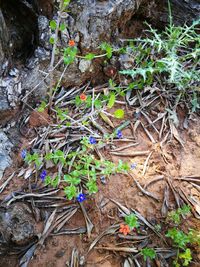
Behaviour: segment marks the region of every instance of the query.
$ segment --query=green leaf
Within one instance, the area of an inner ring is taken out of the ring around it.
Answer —
[[[55,41],[54,37],[50,37],[49,42],[51,42],[49,43],[53,45],[55,42]]]
[[[40,105],[37,109],[38,112],[43,112],[45,109],[47,105],[48,104],[44,101],[42,101]]]
[[[181,231],[176,229],[177,228],[171,228],[173,229],[169,229],[166,235],[166,237],[168,237],[172,239],[174,243],[175,246],[180,248],[185,249],[186,245],[190,242],[190,240],[189,236],[185,234],[185,233]]]
[[[114,113],[115,118],[120,119],[124,118],[124,110],[121,109],[117,109]]]
[[[53,30],[55,30],[57,26],[57,24],[55,20],[51,20],[50,23],[50,28]]]
[[[51,184],[51,177],[50,176],[46,176],[45,180],[45,184],[46,186],[50,184]]]
[[[66,162],[65,156],[64,152],[60,150],[56,150],[53,155],[53,160],[56,165],[59,161],[60,162],[63,164],[67,163]]]
[[[183,265],[184,266],[188,266],[191,261],[192,261],[191,251],[188,247],[185,251],[185,252],[179,254],[179,258],[184,260]]]
[[[90,194],[97,193],[98,192],[98,188],[96,182],[96,181],[91,179],[88,183],[87,181],[86,187],[87,186],[89,193]]]
[[[64,31],[66,29],[66,25],[63,23],[61,23],[59,29],[61,30],[59,31]]]
[[[52,181],[51,179],[51,184],[55,189],[59,184],[60,178],[58,174]]]
[[[154,249],[150,248],[146,248],[148,247],[144,248],[141,250],[141,254],[143,255],[145,262],[147,259],[148,258],[152,259],[151,260],[155,258],[156,257],[156,253]]]
[[[94,59],[95,55],[96,54],[90,53],[86,55],[85,58],[85,59],[90,60]]]
[[[64,175],[64,179],[66,182],[71,184],[72,185],[76,185],[80,184],[81,180],[80,178],[73,177],[69,175]]]
[[[112,56],[113,49],[112,46],[105,42],[101,44],[100,48],[105,51],[106,51],[107,57],[109,58],[113,57]]]
[[[102,101],[98,99],[95,99],[94,101],[94,105],[96,109],[101,109],[102,107]]]
[[[64,60],[64,64],[68,65],[73,63],[76,57],[77,53],[78,52],[77,47],[68,47],[64,49],[64,53],[63,58]]]
[[[139,226],[138,218],[137,218],[135,214],[130,214],[131,215],[127,215],[125,218],[125,221],[127,225],[131,228],[138,228]]]
[[[64,0],[63,3],[64,8],[65,8],[69,5],[71,0]]]
[[[82,102],[79,96],[77,95],[75,98],[75,104],[77,107],[81,105],[82,103]]]
[[[64,191],[68,199],[71,200],[75,197],[77,196],[77,189],[74,185],[70,185],[70,186],[64,188]]]
[[[115,103],[116,98],[115,93],[111,93],[110,96],[109,101],[107,106],[109,107],[107,108],[112,108]]]

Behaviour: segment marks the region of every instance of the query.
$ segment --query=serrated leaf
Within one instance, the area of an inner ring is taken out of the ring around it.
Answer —
[[[127,215],[125,218],[125,221],[130,228],[138,228],[139,226],[139,224],[137,216],[134,214],[129,214],[131,215]]]
[[[107,106],[109,107],[107,108],[112,108],[115,103],[116,97],[114,93],[111,93],[110,96],[109,101]]]
[[[112,56],[113,49],[112,46],[105,42],[103,43],[102,43],[100,47],[101,47],[102,50],[106,51],[107,57],[109,58],[113,57]]]
[[[115,118],[119,119],[123,119],[124,117],[124,110],[120,109],[117,109],[114,113]]]

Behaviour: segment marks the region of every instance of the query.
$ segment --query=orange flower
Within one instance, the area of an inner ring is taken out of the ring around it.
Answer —
[[[82,101],[86,101],[87,97],[83,92],[80,96],[80,98]]]
[[[125,236],[130,233],[130,229],[128,225],[120,224],[120,228],[119,232],[124,234]]]
[[[71,39],[71,41],[70,39],[68,45],[71,47],[75,46],[75,41]]]

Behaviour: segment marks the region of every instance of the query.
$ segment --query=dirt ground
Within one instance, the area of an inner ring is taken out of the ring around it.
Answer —
[[[141,193],[131,176],[123,174],[112,175],[105,185],[99,182],[99,192],[83,203],[94,226],[90,239],[86,234],[73,235],[49,236],[45,242],[44,246],[37,250],[29,265],[31,267],[66,267],[73,249],[77,248],[87,267],[118,267],[122,266],[127,254],[123,252],[115,252],[94,248],[88,254],[88,249],[92,241],[111,225],[120,221],[118,214],[117,207],[110,199],[117,201],[128,208],[132,208],[138,211],[149,221],[153,223],[161,223],[164,219],[161,214],[166,179],[171,179],[174,185],[183,191],[186,195],[191,196],[200,202],[200,195],[198,191],[185,177],[191,176],[195,177],[199,177],[200,169],[200,119],[196,118],[196,121],[191,121],[187,130],[178,129],[184,145],[182,145],[173,139],[163,146],[158,142],[152,144],[148,137],[140,127],[137,131],[137,135],[132,142],[124,142],[117,140],[114,144],[113,148],[106,146],[101,152],[103,157],[116,162],[120,159],[131,164],[136,163],[137,165],[135,169],[131,171],[133,176],[142,186],[148,185],[153,180],[157,178],[159,179],[147,187],[149,192],[153,193],[159,201],[157,201]],[[127,240],[120,240],[118,234],[104,237],[97,243],[96,247],[110,246],[118,244],[129,244]],[[1,195],[1,200],[10,193],[20,188],[27,182],[21,177],[14,177],[5,190]],[[80,209],[69,221],[65,226],[70,229],[85,226],[85,221]],[[185,229],[193,228],[200,231],[200,221],[191,216],[184,224]],[[1,258],[0,267],[6,267],[17,266],[15,257],[10,256]],[[129,137],[133,139],[133,133],[131,128],[122,131],[124,137]],[[170,191],[170,209],[176,208],[174,195]],[[132,153],[137,151],[147,151],[146,155],[136,156],[131,156]],[[120,149],[119,155],[113,155],[111,149]],[[195,251],[195,260],[200,262],[200,254]],[[15,161],[16,167],[21,165],[20,157]],[[135,146],[126,148],[124,147],[137,142]],[[9,175],[13,170],[9,169],[5,175]],[[196,263],[189,266],[200,266]],[[185,180],[178,180],[178,178],[185,178]],[[24,145],[27,141],[28,140],[24,140]],[[117,121],[113,123],[117,125]]]

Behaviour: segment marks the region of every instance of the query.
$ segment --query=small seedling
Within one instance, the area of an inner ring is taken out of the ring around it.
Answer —
[[[142,256],[143,254],[144,260],[145,262],[147,259],[148,258],[152,260],[155,259],[156,255],[156,253],[154,249],[152,248],[151,248],[145,247],[147,248],[143,248],[141,251]]]
[[[138,228],[139,226],[138,218],[137,218],[135,214],[132,213],[132,214],[126,216],[125,219],[126,224],[130,227],[130,229]]]
[[[180,224],[181,220],[181,216],[185,216],[190,214],[190,207],[188,205],[184,205],[182,208],[178,208],[177,210],[169,212],[167,218],[167,220],[169,220],[176,224]]]

